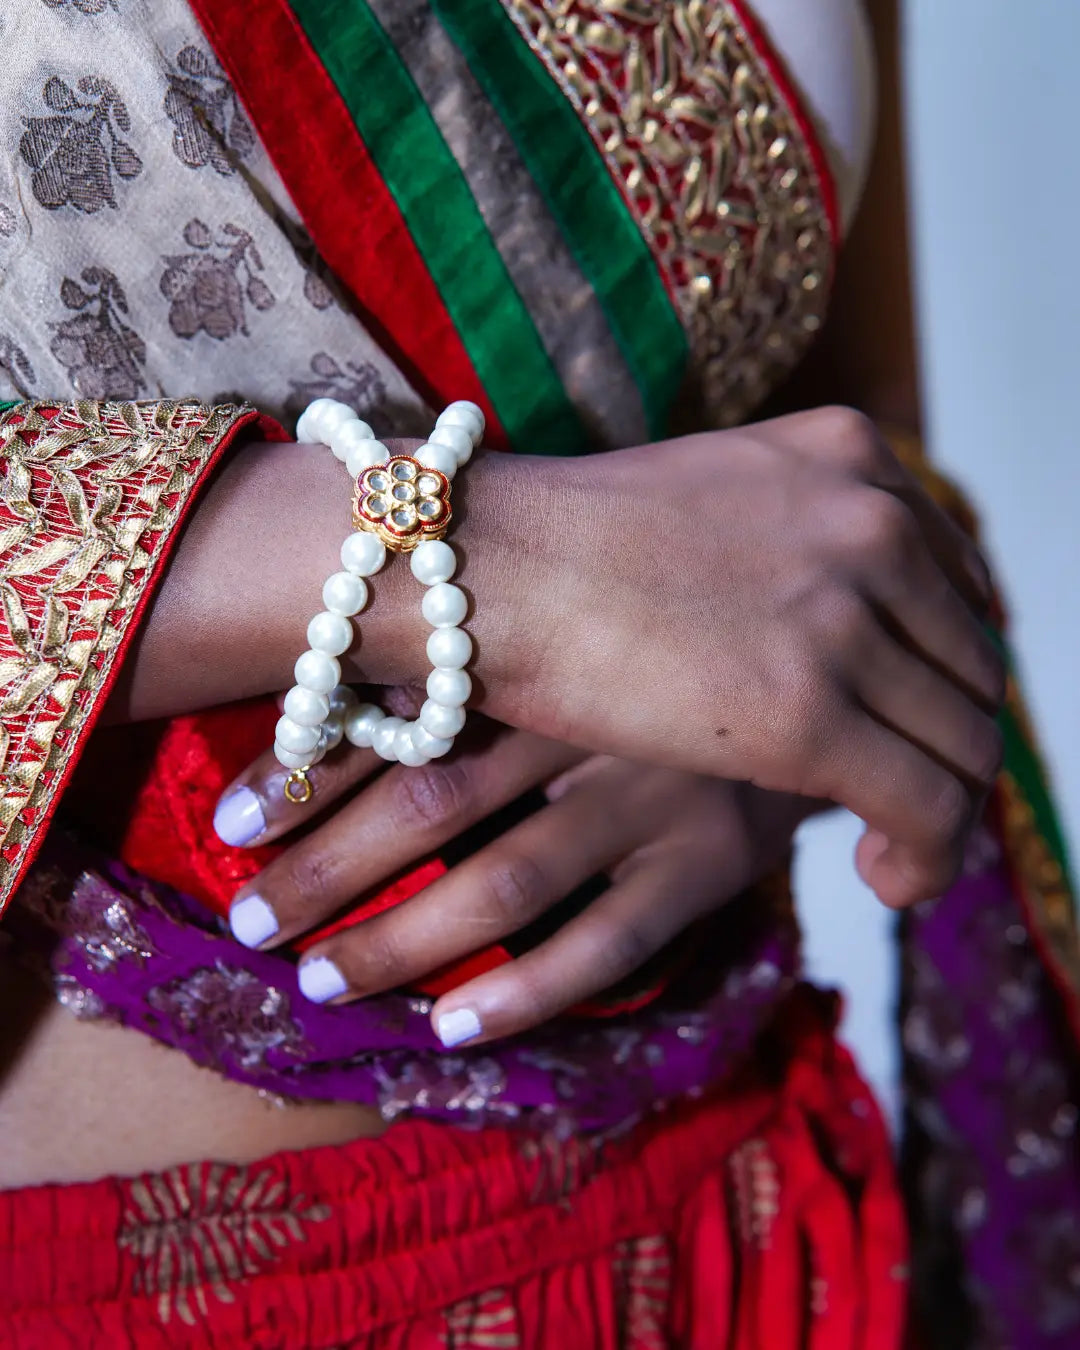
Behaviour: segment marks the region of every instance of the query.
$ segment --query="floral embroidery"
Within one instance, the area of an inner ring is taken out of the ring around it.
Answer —
[[[9,238],[13,236],[17,227],[17,221],[14,213],[5,203],[0,203],[0,238]]]
[[[7,376],[12,385],[21,393],[27,394],[36,382],[35,371],[24,351],[10,336],[0,333],[0,372]]]
[[[124,323],[119,316],[128,314],[129,308],[125,292],[115,275],[104,268],[90,267],[82,272],[79,283],[65,276],[59,294],[66,308],[75,312],[75,317],[53,324],[55,335],[50,345],[50,352],[65,368],[76,392],[83,398],[134,399],[146,384],[141,368],[147,359],[146,345],[135,331]]]
[[[126,105],[111,82],[88,75],[79,80],[76,93],[64,80],[52,76],[43,87],[43,101],[57,116],[25,119],[26,130],[20,142],[20,155],[33,172],[31,182],[35,198],[45,209],[56,210],[68,205],[91,215],[106,206],[116,208],[113,173],[124,179],[136,178],[143,170],[142,160],[119,133],[128,133],[132,124]]]
[[[160,281],[161,292],[170,303],[169,324],[178,338],[191,339],[200,331],[219,341],[240,333],[248,335],[245,300],[259,311],[266,311],[276,303],[275,296],[257,273],[263,270],[262,258],[250,234],[234,224],[226,222],[216,239],[208,226],[195,218],[184,227],[183,238],[194,252],[165,257],[167,267]]]
[[[189,1326],[196,1325],[195,1311],[207,1315],[210,1295],[223,1304],[236,1299],[229,1285],[271,1270],[286,1247],[305,1242],[307,1226],[327,1221],[333,1213],[327,1205],[307,1202],[303,1195],[288,1196],[286,1182],[269,1166],[244,1167],[216,1163],[181,1166],[124,1183],[124,1206],[117,1244],[138,1262],[135,1291],[157,1296],[157,1313],[164,1324],[176,1315]]]
[[[118,0],[43,0],[44,4],[50,8],[56,9],[72,7],[85,15],[95,15],[103,12],[108,8],[119,14]]]
[[[173,151],[177,158],[190,168],[200,169],[208,165],[224,177],[236,173],[236,161],[248,157],[255,146],[254,132],[229,81],[214,58],[196,47],[189,44],[178,53],[174,69],[168,73],[169,88],[164,100],[164,111],[174,126]]]
[[[286,403],[287,410],[294,416],[298,416],[309,403],[320,397],[329,397],[348,404],[365,417],[376,412],[381,412],[386,395],[385,385],[376,367],[368,362],[346,362],[344,370],[327,352],[318,352],[311,358],[310,367],[315,379],[291,381],[292,391]]]
[[[306,1046],[301,1028],[292,1016],[288,996],[241,967],[229,967],[218,961],[213,967],[203,968],[150,990],[146,1000],[155,1011],[167,1016],[181,1035],[196,1035],[203,1046],[212,1047],[215,1061],[231,1060],[248,1069],[263,1065],[269,1051],[300,1054]]]
[[[668,1241],[662,1234],[622,1242],[618,1245],[615,1266],[617,1295],[620,1312],[621,1345],[633,1350],[665,1350],[671,1343],[668,1333],[668,1312],[671,1306],[674,1268],[672,1251]]]
[[[519,1350],[523,1342],[518,1316],[510,1293],[505,1288],[486,1291],[460,1301],[447,1310],[443,1340],[448,1350]]]

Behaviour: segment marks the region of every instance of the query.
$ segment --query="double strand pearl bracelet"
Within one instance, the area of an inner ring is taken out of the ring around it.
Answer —
[[[429,441],[413,455],[394,455],[346,404],[319,398],[307,408],[297,425],[297,441],[326,443],[354,480],[353,531],[343,543],[340,554],[343,570],[330,576],[323,587],[324,611],[314,616],[307,629],[308,650],[299,657],[293,670],[296,683],[284,699],[284,711],[276,726],[275,756],[290,772],[283,789],[288,800],[301,805],[313,796],[309,770],[345,738],[356,747],[371,747],[384,759],[415,768],[447,753],[464,725],[471,680],[465,668],[472,655],[472,640],[460,626],[467,613],[466,594],[450,582],[457,568],[456,554],[444,538],[451,520],[450,483],[482,440],[485,424],[483,411],[471,402],[457,401],[441,412]],[[356,634],[352,620],[368,603],[368,579],[384,567],[387,551],[411,554],[411,571],[427,588],[421,605],[423,615],[433,629],[426,646],[433,669],[427,681],[427,698],[415,722],[389,715],[375,705],[359,703],[352,689],[342,684],[339,657],[351,648]]]

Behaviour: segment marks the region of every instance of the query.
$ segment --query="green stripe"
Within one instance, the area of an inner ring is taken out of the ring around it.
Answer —
[[[686,333],[669,298],[654,259],[587,128],[564,93],[529,48],[499,0],[432,0],[432,6],[467,58],[474,73],[510,131],[584,274],[594,287],[620,349],[641,390],[652,435],[663,436],[686,369],[688,350]]]
[[[15,407],[19,406],[19,401],[0,401],[0,415]]]
[[[587,431],[572,405],[484,223],[459,168],[414,83],[379,23],[363,0],[290,0],[293,10],[343,100],[366,147],[395,200],[497,414],[515,447],[542,453],[582,452],[590,447]]]
[[[1071,868],[1068,848],[1041,760],[1035,747],[1031,745],[1018,721],[1009,708],[1005,708],[999,716],[999,724],[1005,743],[1004,768],[1014,779],[1022,795],[1033,810],[1036,827],[1063,871],[1071,889]],[[998,641],[1008,661],[1010,672],[1016,672],[1008,645]]]

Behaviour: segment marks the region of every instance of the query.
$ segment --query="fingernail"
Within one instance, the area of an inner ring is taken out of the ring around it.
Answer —
[[[232,846],[244,846],[265,830],[266,822],[258,796],[250,788],[241,786],[235,789],[220,800],[216,809],[213,822],[215,831],[223,842]]]
[[[444,1047],[449,1049],[475,1038],[481,1034],[481,1023],[477,1014],[472,1008],[461,1008],[438,1017],[436,1032]]]
[[[279,932],[279,925],[273,910],[260,896],[252,894],[234,903],[229,912],[229,923],[233,936],[246,947],[254,949],[261,946]]]
[[[310,1001],[321,1004],[346,992],[347,984],[339,969],[332,961],[325,957],[314,957],[298,966],[298,975],[300,990]]]

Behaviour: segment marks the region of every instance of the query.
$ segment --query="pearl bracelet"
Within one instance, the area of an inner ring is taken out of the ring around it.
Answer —
[[[345,738],[358,747],[372,747],[382,758],[415,768],[449,752],[463,725],[472,682],[465,668],[472,654],[472,640],[460,626],[467,612],[466,594],[449,582],[456,572],[457,558],[444,538],[451,520],[450,482],[482,439],[485,423],[481,409],[466,401],[455,402],[441,413],[429,441],[413,456],[392,454],[349,407],[330,399],[318,399],[302,414],[297,427],[298,441],[325,442],[354,478],[353,530],[341,547],[342,570],[328,577],[323,589],[324,610],[312,619],[307,631],[309,649],[296,660],[294,687],[288,692],[276,730],[275,756],[290,772],[284,787],[286,799],[301,805],[313,796],[308,771]],[[350,649],[356,632],[351,621],[368,603],[368,579],[384,567],[387,551],[409,553],[413,574],[427,587],[421,611],[433,628],[426,647],[433,669],[427,681],[427,698],[416,722],[390,716],[373,704],[359,704],[351,688],[342,684],[339,657]]]

